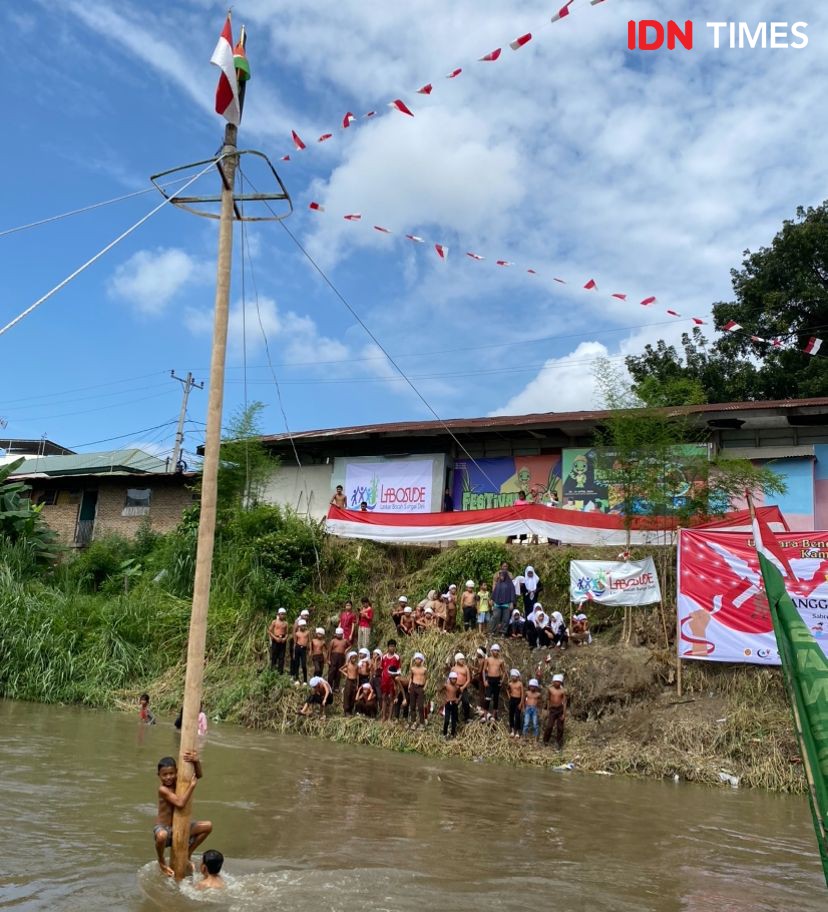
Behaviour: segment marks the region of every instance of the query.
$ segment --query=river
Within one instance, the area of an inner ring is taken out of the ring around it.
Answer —
[[[205,903],[243,912],[284,909],[291,912],[497,910],[573,912],[761,912],[825,912],[827,897],[805,799],[734,790],[458,762],[444,762],[303,738],[247,731],[234,726],[212,726],[203,749],[205,776],[195,792],[195,816],[213,819],[214,833],[205,845],[223,850],[230,887],[225,894],[199,894],[163,880],[155,867],[151,832],[154,819],[157,759],[177,750],[176,733],[168,721],[149,728],[122,714],[0,701],[0,803],[4,821],[0,865],[0,909],[98,911],[194,910]]]

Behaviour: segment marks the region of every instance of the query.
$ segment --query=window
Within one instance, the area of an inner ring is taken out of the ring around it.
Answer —
[[[122,511],[122,516],[141,516],[148,515],[150,511],[151,489],[147,488],[139,489],[127,489],[124,507]]]
[[[47,506],[53,506],[57,504],[58,500],[58,490],[47,490],[37,494],[35,498],[35,503]]]

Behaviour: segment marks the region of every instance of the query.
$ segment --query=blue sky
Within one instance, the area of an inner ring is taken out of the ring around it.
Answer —
[[[618,359],[661,337],[673,341],[729,293],[729,272],[745,250],[766,243],[798,204],[820,204],[828,186],[824,134],[828,12],[806,2],[696,2],[681,10],[666,0],[609,0],[597,6],[576,0],[566,21],[550,24],[552,5],[531,0],[424,0],[399,5],[350,0],[287,5],[273,0],[248,0],[234,6],[234,25],[247,24],[252,71],[240,143],[269,153],[296,203],[289,226],[442,417],[571,409],[596,405],[592,370],[600,356]],[[158,2],[37,0],[0,6],[0,21],[17,52],[2,64],[7,92],[7,167],[0,230],[147,187],[150,173],[210,156],[220,143],[224,122],[211,111],[217,71],[208,64],[226,8],[207,0]],[[216,224],[171,209],[162,211],[0,340],[0,415],[7,420],[6,437],[47,437],[79,450],[139,444],[164,455],[171,448],[181,392],[168,370],[208,377]],[[248,399],[262,399],[266,432],[285,430],[264,350],[253,287],[292,430],[427,417],[428,413],[277,224],[251,226],[245,312]],[[0,239],[0,324],[17,314],[156,204],[151,193]],[[702,24],[710,20],[807,21],[809,44],[804,50],[713,50]],[[627,53],[626,20],[671,17],[698,23],[693,52]],[[237,246],[226,406],[231,413],[244,403],[242,293]],[[192,451],[201,440],[207,392],[192,393],[185,446]],[[406,232],[448,245],[448,261],[403,237]],[[415,111],[414,119],[387,110],[387,101],[400,97]],[[381,115],[339,130],[345,111]],[[506,49],[497,63],[477,63],[476,58],[500,45]],[[528,30],[535,39],[516,53],[506,44]],[[308,142],[304,154],[291,149],[291,128]],[[426,81],[436,87],[430,97],[414,93]],[[394,228],[391,237],[372,231],[373,223]],[[659,301],[646,309],[636,303],[651,294]],[[599,284],[594,294],[580,287],[591,277]],[[468,249],[487,256],[481,263],[464,256]],[[325,206],[324,214],[308,210],[311,199]],[[458,79],[444,79],[456,65],[464,68]],[[341,217],[362,212],[359,224]],[[625,291],[627,304],[608,297]]]

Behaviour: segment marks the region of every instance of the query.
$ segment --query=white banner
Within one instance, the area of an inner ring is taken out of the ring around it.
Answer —
[[[349,509],[359,510],[362,502],[366,503],[368,512],[395,513],[427,513],[431,511],[433,460],[389,460],[375,463],[361,462],[349,462],[346,469],[345,488]]]
[[[588,601],[606,605],[625,606],[639,606],[661,602],[661,593],[656,570],[652,558],[648,557],[640,561],[615,562],[611,561],[570,561],[570,596],[572,601],[578,604]]]

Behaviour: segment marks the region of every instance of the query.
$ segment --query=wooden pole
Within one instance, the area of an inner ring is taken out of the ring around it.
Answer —
[[[189,634],[178,769],[177,794],[183,794],[194,774],[193,765],[184,761],[184,753],[197,749],[197,722],[201,701],[217,503],[217,478],[220,450],[225,363],[228,325],[234,206],[233,188],[238,159],[236,153],[237,127],[227,123],[222,153],[226,155],[219,165],[222,176],[221,205],[213,338],[207,423],[202,478],[201,502],[193,596]],[[184,808],[174,814],[171,865],[177,880],[183,879],[188,872],[188,848],[191,814],[189,801]]]

